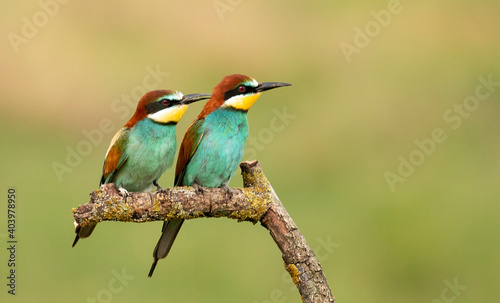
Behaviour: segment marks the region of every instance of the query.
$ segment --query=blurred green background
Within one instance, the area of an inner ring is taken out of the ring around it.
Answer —
[[[499,185],[500,111],[498,86],[483,87],[479,78],[500,80],[500,3],[496,1],[308,1],[151,1],[141,4],[137,1],[81,2],[1,2],[0,78],[1,182],[5,200],[8,185],[18,190],[18,276],[16,297],[7,295],[6,202],[0,214],[2,301],[52,302],[301,302],[284,268],[279,251],[264,227],[225,219],[199,219],[186,222],[169,257],[160,262],[152,279],[147,278],[153,248],[160,234],[161,222],[143,224],[101,223],[92,237],[71,248],[74,232],[71,209],[89,201],[88,194],[98,186],[104,155],[114,134],[134,112],[125,100],[129,97],[134,107],[143,89],[168,88],[188,93],[209,93],[225,74],[244,73],[261,81],[291,82],[293,86],[264,94],[249,112],[250,137],[245,158],[257,158],[283,203],[315,251],[338,302],[473,302],[498,301],[500,280]],[[90,146],[84,133],[96,130],[103,119],[110,119],[113,128]],[[385,173],[399,174],[402,158],[409,162],[410,154],[415,167],[390,188]],[[178,141],[204,104],[192,105],[178,127]],[[433,129],[441,128],[447,139],[442,143],[429,143]],[[67,162],[68,149],[86,151],[79,161]],[[173,183],[173,170],[168,170],[159,182],[166,187]],[[435,145],[435,150],[425,155],[414,141]],[[57,162],[68,167],[58,178],[53,166]],[[239,169],[230,185],[242,186]],[[341,48],[347,45],[357,50],[348,56]],[[158,78],[148,77],[151,69],[160,71]],[[128,278],[121,282],[114,277],[124,272]],[[474,100],[477,90],[483,97]]]

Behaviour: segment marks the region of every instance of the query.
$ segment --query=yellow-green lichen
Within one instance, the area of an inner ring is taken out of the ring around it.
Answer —
[[[242,211],[235,211],[227,215],[228,218],[237,219],[238,222],[245,221],[251,221],[255,223],[259,221],[261,217],[265,214],[267,210],[267,206],[270,200],[270,196],[269,192],[261,192],[261,194],[255,194],[255,187],[248,187],[243,189],[246,199],[250,202],[251,207]]]
[[[243,172],[242,175],[246,187],[254,187],[256,192],[263,191],[261,192],[270,191],[269,184],[268,180],[267,179],[261,170],[257,171],[253,171],[252,173]]]
[[[100,207],[104,207],[105,211],[103,214],[103,220],[118,221],[126,222],[127,221],[131,221],[132,214],[132,210],[128,203],[121,203],[117,200],[115,198],[111,198],[104,201],[103,205]]]
[[[190,212],[185,211],[181,202],[176,202],[174,203],[173,203],[171,211],[167,214],[165,220],[182,219],[191,219],[195,218],[204,217],[204,213],[201,211],[189,213]]]
[[[250,202],[251,208],[246,210],[232,213],[228,215],[229,218],[233,218],[239,221],[247,221],[249,220],[255,223],[259,221],[262,216],[267,212],[268,204],[272,200],[270,184],[261,170],[255,170],[251,172],[242,172],[245,187],[243,191],[247,200]]]
[[[98,198],[102,198],[104,194],[104,192],[102,188],[101,188],[97,190],[96,189],[96,194]]]
[[[155,212],[159,212],[160,210],[160,205],[161,205],[157,198],[155,196],[153,203],[152,211]]]
[[[170,220],[177,219],[180,217],[177,215],[185,211],[183,209],[182,203],[178,202],[177,203],[173,203],[173,206],[171,211],[167,214],[166,219],[166,220]]]
[[[298,269],[295,264],[290,264],[286,265],[285,263],[285,267],[286,269],[289,273],[295,285],[298,287],[299,281],[299,277],[300,273]]]

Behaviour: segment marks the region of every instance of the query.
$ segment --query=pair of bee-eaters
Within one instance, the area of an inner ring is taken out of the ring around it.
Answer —
[[[176,150],[176,125],[186,111],[188,104],[210,98],[201,112],[185,133],[180,149],[175,172],[174,186],[213,187],[226,187],[242,158],[245,142],[248,136],[247,112],[264,91],[291,84],[276,82],[259,83],[249,76],[235,74],[226,77],[215,87],[212,94],[198,94],[184,95],[178,91],[166,90],[157,90],[146,93],[140,100],[133,116],[115,135],[106,154],[100,185],[107,183],[115,183],[120,192],[125,195],[129,192],[145,192],[154,190],[155,185],[159,190],[158,179],[173,163]],[[161,236],[153,252],[154,261],[149,273],[150,278],[159,259],[166,257],[183,223],[184,219],[175,219],[164,222]],[[96,225],[90,224],[83,227],[76,226],[76,237],[73,244],[74,247],[78,240],[90,236]]]

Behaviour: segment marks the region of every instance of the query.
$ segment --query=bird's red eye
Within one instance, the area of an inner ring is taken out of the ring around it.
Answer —
[[[163,105],[168,106],[170,104],[170,100],[164,99],[162,101]]]
[[[243,92],[242,93],[246,91],[246,87],[242,85],[241,84],[238,88],[239,92]]]

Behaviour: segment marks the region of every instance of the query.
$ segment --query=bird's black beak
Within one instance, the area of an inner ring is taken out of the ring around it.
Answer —
[[[185,104],[185,105],[196,102],[201,100],[208,99],[211,97],[211,94],[189,94],[191,95],[186,95],[182,98],[181,103],[181,104]]]
[[[290,86],[292,85],[288,83],[274,82],[266,82],[262,83],[259,83],[255,90],[257,92],[261,92],[279,87]]]

